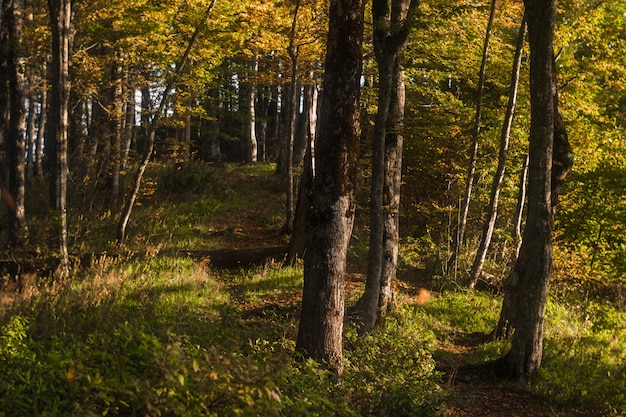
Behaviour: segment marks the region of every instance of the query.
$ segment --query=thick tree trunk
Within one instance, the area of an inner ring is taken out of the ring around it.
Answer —
[[[68,274],[69,264],[67,246],[67,191],[69,116],[69,103],[71,86],[69,71],[73,37],[71,0],[49,0],[50,17],[52,37],[51,88],[51,97],[49,123],[49,142],[52,146],[50,157],[52,164],[50,188],[51,192],[50,204],[55,219],[53,248],[57,253],[59,260],[59,266],[56,273],[62,278]]]
[[[465,233],[471,199],[478,156],[480,129],[481,131],[482,114],[484,91],[484,87],[486,79],[486,70],[491,32],[495,16],[497,0],[491,0],[490,14],[486,30],[485,39],[483,47],[482,57],[477,90],[477,102],[473,129],[472,134],[472,141],[464,195],[460,209],[460,218],[453,253],[447,264],[447,271],[454,270],[456,275],[456,266],[459,258],[462,252],[465,238]]]
[[[324,85],[324,95],[320,112],[319,132],[316,143],[315,174],[308,248],[304,260],[304,284],[301,316],[296,347],[298,351],[318,361],[325,361],[340,374],[343,369],[342,335],[343,329],[346,257],[354,219],[356,164],[360,134],[360,80],[362,68],[362,48],[364,17],[363,0],[331,0]]]
[[[14,207],[9,212],[9,242],[14,245],[23,245],[28,237],[28,230],[25,212],[25,192],[26,144],[25,140],[26,124],[26,105],[25,80],[23,68],[24,60],[21,55],[22,51],[23,4],[21,0],[13,0],[9,5],[5,14],[9,40],[8,55],[8,68],[10,107],[10,114],[7,138],[7,151],[9,163],[8,190],[14,201]]]
[[[526,378],[534,374],[540,367],[542,358],[543,324],[552,259],[551,172],[555,119],[553,93],[553,52],[552,45],[556,8],[556,0],[541,2],[537,0],[525,0],[527,14],[530,50],[531,120],[529,158],[528,212],[527,221],[519,257],[509,279],[507,296],[512,299],[514,315],[511,322],[515,330],[512,339],[511,349],[501,362],[503,373],[516,378]]]
[[[518,88],[524,41],[526,32],[526,18],[524,17],[519,31],[516,48],[512,72],[510,80],[509,97],[500,140],[500,147],[497,168],[492,185],[487,215],[484,225],[479,247],[475,256],[470,275],[469,287],[474,288],[482,273],[484,264],[491,240],[496,222],[500,189],[504,179],[509,145],[511,127],[513,122]]]

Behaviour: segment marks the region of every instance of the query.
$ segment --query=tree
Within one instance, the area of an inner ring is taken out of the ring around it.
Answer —
[[[372,2],[372,9],[374,24],[374,49],[378,66],[379,81],[378,106],[375,123],[372,163],[372,175],[370,209],[370,236],[368,258],[368,273],[365,291],[359,303],[363,322],[361,329],[363,333],[371,331],[378,320],[382,320],[392,297],[391,290],[391,281],[395,276],[397,257],[400,171],[402,155],[402,131],[404,116],[404,78],[402,58],[402,52],[406,45],[418,1],[402,0],[389,1],[385,0]]]
[[[479,80],[478,84],[476,108],[472,133],[472,142],[468,168],[467,173],[465,190],[460,211],[458,230],[455,236],[455,246],[452,255],[448,261],[447,271],[453,270],[456,275],[456,264],[463,248],[464,242],[470,203],[475,179],[476,166],[478,158],[479,139],[480,135],[482,119],[484,94],[484,90],[486,78],[486,66],[488,58],[489,46],[496,9],[496,0],[491,0],[490,14],[486,30],[483,48],[481,64],[479,72]]]
[[[50,67],[51,100],[48,121],[48,137],[50,145],[51,174],[50,185],[50,205],[53,213],[54,231],[54,238],[53,247],[57,252],[60,261],[57,273],[61,276],[67,275],[69,266],[67,243],[67,192],[69,113],[69,102],[71,85],[69,72],[73,38],[72,15],[72,0],[48,0],[52,38],[52,57]]]
[[[7,157],[9,161],[8,184],[8,190],[14,201],[14,208],[9,211],[9,241],[15,245],[23,244],[28,236],[28,230],[25,212],[25,172],[26,162],[25,158],[26,150],[25,134],[26,130],[26,100],[24,66],[22,46],[23,11],[23,2],[19,0],[11,0],[5,6],[5,17],[8,35],[7,62],[10,105],[10,111],[7,135]]]
[[[470,273],[470,278],[469,287],[473,289],[480,277],[491,240],[496,222],[500,190],[503,182],[506,169],[506,162],[508,153],[510,133],[513,121],[517,95],[524,43],[526,31],[526,18],[524,17],[519,31],[511,77],[509,93],[509,98],[506,110],[500,141],[500,147],[498,159],[498,165],[491,188],[490,201],[479,245]]]
[[[551,177],[554,133],[555,129],[554,74],[553,41],[556,10],[556,1],[525,0],[528,25],[530,52],[531,125],[530,130],[529,157],[528,211],[520,255],[510,276],[506,297],[512,302],[514,314],[511,324],[514,328],[510,352],[497,362],[503,374],[517,378],[526,378],[534,374],[541,366],[543,341],[543,322],[547,296],[548,283],[552,261],[552,226]]]
[[[202,20],[196,28],[189,41],[186,49],[175,68],[175,73],[174,78],[164,89],[159,107],[146,131],[146,146],[144,150],[142,159],[134,176],[133,187],[121,214],[117,229],[117,244],[122,246],[125,242],[126,234],[126,228],[136,199],[139,193],[143,176],[152,156],[157,128],[169,101],[170,94],[174,86],[174,82],[177,81],[188,62],[189,56],[197,40],[199,35],[205,26],[206,22],[217,0],[212,0],[207,8]]]
[[[326,361],[340,374],[343,369],[342,333],[343,329],[346,261],[348,244],[351,236],[355,209],[355,180],[360,131],[360,84],[362,65],[362,48],[364,17],[364,2],[360,0],[331,0],[329,12],[329,24],[322,103],[320,109],[318,137],[316,143],[315,173],[308,246],[304,259],[304,282],[301,316],[296,346],[297,351],[318,361]]]

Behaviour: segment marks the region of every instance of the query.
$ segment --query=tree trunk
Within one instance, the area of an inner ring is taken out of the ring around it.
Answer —
[[[308,237],[307,229],[310,220],[312,187],[313,180],[312,151],[312,142],[310,141],[305,154],[303,170],[300,181],[297,204],[295,214],[294,225],[287,251],[286,263],[290,265],[294,264],[297,259],[303,257],[306,250],[306,246]]]
[[[511,350],[501,361],[501,372],[514,378],[523,379],[533,375],[540,367],[542,358],[543,324],[549,277],[552,261],[551,173],[555,119],[553,93],[553,55],[552,44],[557,1],[541,2],[537,0],[526,0],[525,4],[527,12],[530,52],[531,118],[529,158],[528,213],[520,255],[510,277],[506,295],[512,302],[514,315],[510,319],[515,331],[512,338]]]
[[[371,331],[387,309],[387,305],[391,297],[391,280],[395,274],[398,237],[396,203],[399,209],[399,189],[402,140],[401,131],[404,114],[404,82],[402,66],[399,56],[406,44],[412,19],[412,11],[416,9],[417,1],[397,0],[390,2],[386,0],[377,0],[372,3],[374,26],[374,48],[378,65],[379,79],[378,107],[375,122],[373,145],[370,211],[370,234],[368,258],[368,271],[365,291],[358,304],[362,322],[359,332],[363,334]]]
[[[487,62],[491,31],[495,16],[497,0],[491,0],[491,6],[489,19],[487,25],[483,50],[477,90],[477,101],[473,131],[470,157],[467,174],[465,190],[460,211],[460,217],[454,250],[452,256],[448,261],[447,266],[447,271],[454,270],[456,275],[456,265],[463,249],[467,222],[478,156],[479,140],[481,125],[484,92],[484,88],[486,77],[486,66]]]
[[[135,124],[135,108],[136,104],[135,93],[135,88],[130,83],[128,75],[128,68],[125,72],[124,89],[124,94],[125,99],[124,106],[125,110],[124,111],[125,115],[124,120],[124,132],[123,136],[124,140],[122,148],[122,153],[120,165],[122,170],[126,170],[131,147],[132,146]]]
[[[302,258],[306,250],[307,236],[307,229],[309,221],[311,209],[311,205],[312,183],[314,175],[313,165],[314,157],[314,146],[316,134],[317,124],[318,89],[311,73],[311,80],[314,83],[310,86],[311,91],[309,103],[306,107],[307,112],[304,136],[307,144],[305,154],[303,158],[303,169],[298,190],[298,199],[296,205],[294,224],[292,233],[287,252],[286,263],[293,264],[297,258]]]
[[[48,99],[46,78],[47,78],[46,72],[47,65],[44,60],[44,67],[42,71],[43,79],[40,96],[40,108],[38,128],[36,142],[36,152],[35,175],[40,178],[43,178],[44,174],[43,166],[44,146],[46,127],[48,110],[47,109]]]
[[[528,155],[526,155],[524,159],[522,168],[520,172],[520,177],[519,190],[514,217],[514,223],[513,238],[515,246],[514,258],[513,261],[516,261],[519,255],[522,239],[522,233],[523,211],[526,199],[526,190],[528,170]]]
[[[474,288],[481,275],[495,226],[497,215],[500,189],[504,179],[509,145],[511,127],[513,122],[518,88],[524,41],[526,32],[526,20],[524,16],[522,21],[518,36],[512,72],[510,82],[509,97],[500,140],[500,147],[497,168],[492,185],[487,215],[484,225],[479,247],[475,256],[470,275],[469,287]]]
[[[552,88],[554,112],[554,137],[551,172],[551,210],[553,221],[556,214],[556,210],[558,205],[558,200],[563,183],[567,175],[571,169],[574,161],[572,148],[569,142],[566,127],[560,111],[555,57],[554,52],[553,57],[552,68],[553,72],[552,83]]]
[[[250,69],[246,77],[248,79],[244,84],[242,81],[242,96],[244,116],[244,124],[243,133],[246,152],[246,156],[245,159],[246,163],[256,163],[258,159],[258,146],[255,127],[256,120],[255,113],[255,94],[256,86],[254,81],[258,67],[258,57],[254,57],[250,67]]]
[[[25,80],[23,67],[25,63],[22,57],[22,50],[23,2],[19,0],[14,0],[9,3],[5,13],[9,43],[7,54],[10,104],[10,112],[7,139],[7,151],[9,163],[8,190],[14,202],[13,210],[9,210],[9,242],[13,245],[23,245],[28,237],[28,230],[25,212],[25,190],[26,144],[25,140],[26,124],[26,105]]]
[[[354,221],[356,164],[360,134],[360,82],[362,67],[362,49],[364,14],[363,0],[332,0],[330,4],[329,27],[325,68],[324,95],[320,111],[319,132],[316,144],[315,173],[308,247],[304,261],[304,284],[301,316],[296,347],[298,351],[318,361],[325,361],[339,374],[343,369],[342,335],[344,312],[345,278],[347,251]]]
[[[398,254],[399,234],[400,196],[402,162],[404,117],[405,101],[405,94],[404,71],[402,67],[402,54],[399,54],[395,61],[393,84],[393,90],[387,127],[385,145],[385,180],[383,190],[384,224],[382,269],[381,270],[381,280],[377,322],[383,322],[387,313],[390,309],[394,298],[392,287],[392,283],[396,276]]]
[[[153,152],[156,130],[169,100],[170,93],[173,87],[175,81],[179,78],[187,63],[191,50],[195,44],[198,36],[205,25],[205,22],[210,14],[215,4],[216,0],[212,0],[207,9],[204,17],[196,28],[179,63],[176,67],[176,73],[172,80],[164,89],[159,107],[147,129],[147,141],[143,156],[134,177],[133,186],[130,196],[127,199],[119,220],[117,230],[117,245],[123,245],[126,237],[126,228],[136,199],[139,193],[142,179]]]
[[[69,127],[69,103],[71,86],[69,71],[73,39],[72,16],[72,0],[49,0],[50,17],[52,37],[51,88],[51,97],[49,123],[49,142],[52,146],[49,153],[52,164],[50,188],[51,192],[50,206],[54,214],[54,240],[53,247],[59,257],[59,266],[56,272],[61,278],[68,274],[69,264],[67,246],[67,181],[68,163],[67,159]]]
[[[297,101],[298,95],[297,73],[298,69],[298,61],[299,55],[298,46],[295,42],[300,1],[296,0],[295,7],[290,34],[290,41],[288,47],[288,52],[291,63],[291,72],[289,90],[290,93],[287,110],[288,111],[286,123],[286,163],[284,168],[286,176],[286,216],[285,223],[281,231],[283,233],[290,233],[293,231],[295,215],[295,198],[294,175],[294,148],[296,129],[296,124],[298,109]]]
[[[29,101],[27,121],[26,144],[26,180],[31,182],[34,177],[34,166],[36,158],[36,119],[35,115],[36,101],[35,97],[36,95],[36,91],[33,85],[33,81],[32,78],[29,82],[28,103]]]

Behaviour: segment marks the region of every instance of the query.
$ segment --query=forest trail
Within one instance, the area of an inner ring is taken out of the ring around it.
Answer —
[[[547,399],[533,394],[513,382],[499,380],[492,376],[487,376],[478,372],[459,371],[467,362],[468,356],[479,347],[481,339],[473,334],[465,336],[451,335],[445,340],[440,342],[440,349],[446,351],[445,361],[437,359],[437,368],[444,370],[441,385],[447,396],[444,411],[444,416],[477,417],[557,417],[590,416],[589,412],[555,406]],[[263,221],[262,208],[249,208],[242,211],[236,216],[223,216],[223,227],[233,232],[228,234],[228,238],[220,237],[221,249],[209,251],[187,251],[188,256],[198,259],[208,259],[212,268],[221,269],[261,266],[269,262],[281,263],[286,253],[286,237]],[[300,298],[298,294],[284,294],[268,301],[262,306],[240,300],[239,306],[250,316],[261,315],[266,308],[282,312],[288,316],[297,317],[299,313]],[[346,295],[348,300],[357,299],[364,286],[366,275],[366,269],[363,265],[351,264],[348,267]],[[247,185],[263,195],[264,199],[280,199],[271,188],[261,186],[251,177]],[[182,251],[172,255],[180,255]]]
[[[492,376],[486,376],[478,372],[458,371],[461,367],[467,364],[467,358],[472,351],[477,350],[481,342],[476,336],[456,337],[451,336],[440,347],[447,352],[445,362],[439,360],[436,367],[444,370],[441,385],[448,396],[444,410],[444,416],[477,417],[555,417],[590,416],[587,412],[555,406],[547,399],[534,395],[515,383],[499,380]],[[259,213],[253,210],[243,213],[234,220],[234,224],[227,226],[237,231],[231,247],[207,252],[189,252],[190,256],[200,259],[204,256],[211,258],[211,267],[227,269],[256,265],[261,266],[269,261],[281,262],[286,252],[286,246],[281,246],[281,239],[276,230],[269,229],[259,221]],[[346,283],[348,299],[356,299],[362,290],[366,279],[365,268],[360,265],[350,264]],[[298,316],[300,299],[295,294],[285,294],[272,300],[266,307],[294,316]],[[251,316],[261,314],[257,305],[243,303],[239,305]]]
[[[468,361],[468,356],[480,346],[481,339],[473,335],[452,335],[440,336],[438,349],[445,354],[440,357],[436,354],[437,368],[443,372],[441,386],[445,396],[444,416],[479,417],[549,417],[592,416],[593,413],[555,406],[546,398],[532,394],[523,387],[507,381],[502,381],[488,375],[460,370]],[[220,231],[210,238],[219,241],[218,249],[204,250],[170,249],[159,252],[158,256],[171,257],[186,256],[208,265],[215,270],[239,270],[243,268],[262,266],[269,262],[281,263],[286,252],[286,236],[280,234],[276,224],[265,221],[268,207],[243,207],[236,212],[220,214]],[[233,299],[249,319],[260,317],[269,310],[297,319],[300,309],[300,293],[282,293],[259,302],[246,302],[245,297],[239,298],[235,292]],[[350,264],[347,279],[347,304],[356,299],[362,291],[365,280],[365,265]],[[261,185],[251,177],[246,186],[255,193],[263,194],[261,198],[279,201],[283,198],[273,187]],[[406,291],[415,292],[420,285],[414,281]],[[85,265],[96,259],[97,255],[85,255]],[[0,294],[9,294],[11,289],[5,288]],[[146,254],[134,253],[140,257]],[[3,268],[15,267],[11,264]]]

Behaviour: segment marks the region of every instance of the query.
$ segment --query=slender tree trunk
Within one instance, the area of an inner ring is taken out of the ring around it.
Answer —
[[[462,252],[465,238],[465,232],[471,199],[478,156],[479,140],[481,126],[484,91],[484,87],[486,79],[486,70],[491,32],[495,16],[497,0],[491,0],[490,14],[486,30],[477,90],[477,101],[472,138],[472,142],[464,195],[460,209],[460,214],[459,229],[456,235],[455,247],[452,256],[448,261],[447,271],[458,269],[453,267],[457,262]]]
[[[304,284],[301,316],[296,347],[298,351],[316,360],[326,362],[339,374],[343,369],[342,337],[344,312],[346,256],[354,219],[356,166],[360,133],[360,81],[362,69],[362,51],[364,8],[364,0],[332,0],[330,4],[329,27],[325,68],[324,95],[320,112],[319,134],[316,143],[315,174],[308,248],[304,260]]]
[[[35,151],[36,153],[36,119],[35,115],[36,101],[35,97],[36,95],[36,91],[33,85],[33,81],[32,78],[29,82],[29,87],[28,100],[29,104],[28,108],[26,140],[26,180],[31,182],[34,177],[34,166],[36,158]]]
[[[291,73],[289,91],[290,95],[288,105],[288,112],[286,124],[287,130],[286,134],[287,138],[285,151],[287,156],[285,169],[286,177],[286,220],[281,232],[286,233],[290,233],[293,231],[295,215],[295,198],[294,175],[293,169],[294,161],[294,147],[297,115],[298,111],[297,100],[298,95],[297,88],[297,81],[298,61],[299,55],[298,46],[295,42],[295,38],[297,29],[297,22],[299,11],[300,1],[296,0],[290,35],[290,42],[288,48],[288,52],[291,63]]]
[[[378,322],[384,321],[386,314],[390,309],[394,298],[392,288],[392,283],[396,276],[398,254],[399,234],[400,196],[402,162],[404,117],[405,101],[405,93],[404,70],[402,66],[403,57],[400,53],[395,61],[393,84],[393,90],[387,127],[385,145],[385,180],[383,190],[384,224],[383,247],[380,293],[378,304]]]
[[[543,339],[543,324],[549,277],[552,261],[551,173],[555,119],[553,93],[553,53],[552,44],[556,11],[556,0],[546,1],[526,0],[525,4],[527,13],[530,50],[531,117],[529,159],[528,214],[520,255],[509,279],[510,284],[506,291],[514,290],[513,296],[514,314],[511,322],[515,330],[513,334],[510,351],[500,362],[504,374],[517,378],[526,378],[534,374],[541,366]]]
[[[560,111],[556,67],[555,56],[553,53],[552,71],[553,69],[552,84],[552,88],[554,112],[554,137],[551,172],[551,210],[553,221],[556,214],[560,192],[564,181],[574,164],[573,151],[568,139],[568,135],[564,121]]]
[[[515,246],[514,259],[512,260],[516,261],[519,255],[522,239],[522,233],[523,211],[526,199],[526,190],[528,170],[528,155],[526,155],[524,159],[522,168],[520,172],[520,179],[518,196],[514,218],[513,238]]]
[[[111,211],[115,213],[119,208],[120,186],[120,177],[122,161],[123,157],[122,152],[123,120],[125,119],[125,109],[123,96],[122,79],[122,67],[115,61],[112,73],[112,93],[113,97],[111,110],[109,115],[111,128],[111,161],[109,169],[111,202],[110,203]]]
[[[40,95],[40,108],[38,128],[36,140],[36,151],[35,174],[38,178],[43,178],[44,174],[43,164],[44,148],[45,137],[47,117],[48,112],[47,107],[48,96],[47,91],[47,65],[44,60],[43,79]]]
[[[26,103],[25,80],[23,68],[24,62],[22,51],[23,1],[19,0],[13,0],[9,3],[5,14],[9,40],[8,55],[8,69],[10,104],[10,114],[7,138],[9,167],[8,190],[14,201],[14,209],[9,211],[9,242],[14,245],[21,245],[25,243],[28,237],[28,230],[25,212],[25,192],[26,144],[25,140],[26,124]]]
[[[374,24],[374,47],[378,66],[379,80],[378,107],[375,122],[372,159],[372,171],[370,205],[370,234],[368,258],[368,271],[365,291],[358,304],[362,325],[359,332],[363,334],[371,331],[379,319],[383,318],[391,297],[391,280],[395,274],[398,239],[396,201],[399,206],[399,188],[396,184],[400,176],[402,139],[401,132],[404,114],[404,82],[402,65],[399,56],[405,46],[417,1],[401,0],[390,1],[384,0],[375,0],[372,4]]]
[[[512,72],[510,80],[509,97],[500,140],[500,147],[497,168],[492,185],[487,215],[484,225],[479,247],[475,256],[470,275],[469,287],[474,288],[482,273],[484,264],[491,240],[496,222],[500,190],[504,179],[508,152],[511,127],[513,122],[518,88],[524,41],[526,32],[526,20],[524,16],[522,21],[518,36]]]
[[[51,95],[49,129],[50,157],[52,164],[52,175],[50,184],[51,196],[50,202],[54,217],[54,229],[55,241],[53,246],[59,257],[59,266],[56,274],[63,278],[69,273],[69,265],[67,245],[67,191],[69,116],[69,103],[71,86],[69,71],[73,39],[72,26],[72,0],[49,0],[50,17],[52,38],[51,84],[52,88]]]
[[[308,236],[307,229],[310,220],[311,206],[312,185],[314,174],[313,168],[314,150],[314,145],[316,133],[317,117],[318,90],[316,85],[312,83],[311,94],[311,101],[307,108],[308,114],[307,119],[305,136],[307,144],[304,160],[303,169],[298,190],[298,198],[295,215],[294,225],[287,252],[286,263],[293,264],[297,258],[302,258],[305,253]]]
[[[373,141],[371,186],[370,199],[370,228],[367,277],[364,293],[359,301],[358,308],[360,312],[362,323],[358,333],[363,334],[370,332],[376,324],[381,285],[381,279],[383,256],[384,215],[383,206],[383,188],[385,176],[385,131],[391,99],[392,75],[395,58],[395,53],[388,56],[378,58],[379,78],[378,111],[376,115]]]
[[[125,107],[124,130],[121,161],[120,165],[122,170],[126,170],[133,138],[135,125],[135,108],[136,104],[135,95],[135,88],[131,86],[129,81],[128,70],[125,73],[125,80],[124,85],[126,85],[124,93],[125,100],[124,107]]]
[[[287,252],[286,263],[290,265],[294,264],[296,259],[304,257],[308,236],[307,229],[310,220],[313,174],[311,141],[309,145],[305,154],[303,171],[301,176],[293,229]]]
[[[245,114],[244,121],[244,127],[243,132],[246,151],[245,163],[256,163],[258,159],[258,146],[255,127],[256,121],[255,111],[256,91],[256,84],[254,80],[258,71],[258,57],[254,57],[250,66],[250,70],[247,77],[249,80],[242,84],[243,96],[243,105]]]
[[[146,147],[141,161],[135,174],[133,185],[130,196],[126,199],[126,203],[121,214],[117,229],[117,245],[123,245],[126,237],[126,228],[136,199],[139,193],[142,179],[153,152],[156,130],[166,107],[175,81],[179,78],[187,63],[191,51],[201,31],[205,26],[205,22],[214,7],[216,0],[212,0],[207,9],[203,20],[196,28],[180,61],[176,67],[176,72],[173,80],[165,87],[159,107],[148,127]]]

